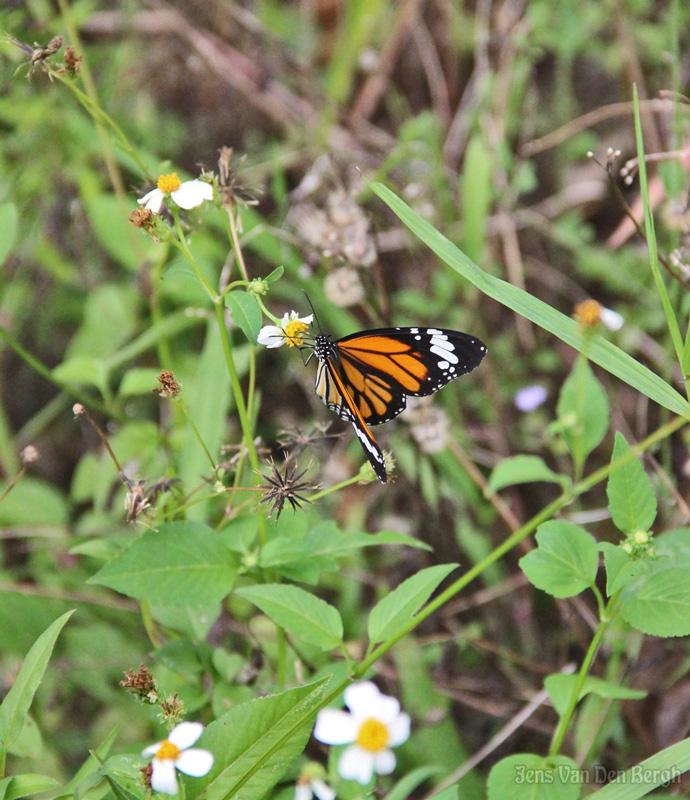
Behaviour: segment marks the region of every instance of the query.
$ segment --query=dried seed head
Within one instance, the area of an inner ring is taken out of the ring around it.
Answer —
[[[153,770],[153,765],[150,760],[146,765],[139,770],[145,790],[150,793],[152,790],[151,782]]]
[[[308,467],[298,474],[297,467],[290,464],[289,459],[285,457],[283,474],[280,472],[273,459],[269,459],[269,464],[271,471],[270,475],[263,474],[268,484],[262,484],[261,488],[265,490],[260,502],[272,504],[269,514],[269,518],[275,513],[278,520],[286,502],[289,502],[294,512],[301,507],[301,503],[311,503],[309,499],[302,496],[301,492],[316,489],[317,487],[301,480],[310,468]]]
[[[72,410],[74,415],[76,416],[80,416],[84,415],[85,411],[85,410],[82,404],[78,403],[77,403],[73,405]]]
[[[83,56],[77,56],[75,48],[73,46],[69,46],[65,49],[64,68],[58,71],[62,74],[66,74],[72,77],[76,77],[78,75]]]
[[[162,386],[153,388],[152,391],[159,394],[161,398],[170,398],[175,397],[181,393],[181,387],[176,379],[174,373],[167,370],[163,370],[157,379]]]
[[[159,715],[166,723],[170,727],[172,727],[181,721],[185,714],[185,709],[184,704],[179,698],[178,694],[174,693],[171,697],[168,698],[160,704],[161,711]]]
[[[348,267],[341,267],[328,273],[324,281],[324,291],[327,299],[333,304],[342,307],[348,307],[360,303],[364,298],[365,294],[363,285],[359,275],[355,269]]]
[[[239,177],[239,170],[246,157],[236,158],[232,148],[225,146],[219,149],[218,170],[218,182],[222,205],[227,209],[239,204],[244,206],[257,205],[261,194],[260,190],[241,183]]]
[[[138,670],[129,670],[124,672],[125,679],[120,681],[120,685],[128,690],[142,701],[154,704],[158,702],[158,689],[155,681],[153,677],[146,667],[142,664]]]

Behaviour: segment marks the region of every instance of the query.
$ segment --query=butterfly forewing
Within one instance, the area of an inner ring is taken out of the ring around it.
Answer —
[[[387,481],[383,455],[368,427],[394,419],[405,408],[407,395],[418,396],[430,395],[448,383],[478,366],[487,351],[485,345],[475,337],[456,331],[420,327],[378,329],[357,333],[333,342],[324,334],[316,337],[314,350],[320,362],[316,382],[316,392],[327,406],[342,418],[352,423],[368,458],[382,483]]]

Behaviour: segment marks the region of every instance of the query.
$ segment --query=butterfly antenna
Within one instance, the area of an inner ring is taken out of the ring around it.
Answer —
[[[305,296],[313,313],[315,319],[320,333],[323,334],[323,330],[321,326],[317,315],[315,309],[309,296],[305,290]]]

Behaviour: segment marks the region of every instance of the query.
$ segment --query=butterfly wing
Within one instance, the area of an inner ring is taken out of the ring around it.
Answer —
[[[380,424],[394,418],[405,408],[407,395],[424,396],[432,394],[454,379],[468,373],[479,365],[487,351],[485,345],[476,337],[457,331],[420,327],[416,328],[393,328],[365,331],[345,337],[333,343],[344,382],[349,387],[351,399],[365,422],[371,425]]]
[[[384,455],[368,427],[337,364],[330,357],[320,360],[316,380],[315,390],[317,394],[330,409],[334,411],[343,419],[351,422],[364,450],[367,457],[380,481],[386,484],[387,478]]]

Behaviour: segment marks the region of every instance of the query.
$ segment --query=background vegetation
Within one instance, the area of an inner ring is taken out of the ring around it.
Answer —
[[[629,779],[619,795],[600,789],[607,778],[683,740],[690,727],[690,617],[687,398],[690,261],[687,164],[690,6],[644,0],[480,0],[475,4],[420,0],[110,3],[31,0],[1,8],[0,187],[0,689],[21,685],[0,713],[0,764],[9,776],[41,774],[43,779],[0,782],[0,796],[143,797],[140,750],[163,737],[159,704],[138,702],[119,685],[124,672],[146,664],[158,682],[157,702],[178,696],[186,718],[210,722],[258,697],[300,692],[270,707],[283,738],[245,732],[257,758],[249,766],[237,742],[220,738],[236,773],[189,783],[190,796],[288,797],[307,758],[326,764],[339,796],[544,798],[641,797]],[[307,315],[306,290],[325,329],[338,336],[373,326],[423,324],[469,331],[489,345],[480,369],[374,433],[396,462],[388,486],[372,480],[355,437],[313,395],[314,365],[304,368],[295,350],[256,347],[257,327],[293,309]],[[316,710],[339,697],[348,675],[373,678],[413,716],[413,736],[399,749],[396,774],[367,787],[338,779],[335,758],[309,736]],[[194,178],[215,171],[215,203],[161,218],[150,236],[127,219],[162,173]],[[553,772],[557,764],[585,769],[593,784],[515,786],[515,765]],[[271,512],[271,472],[301,474],[302,508]],[[624,318],[613,332],[574,307],[590,297]],[[183,391],[174,399],[152,392],[162,369],[173,371]],[[655,766],[690,769],[688,742]],[[221,147],[234,148],[232,175],[220,186],[218,159]],[[37,639],[33,679],[19,668]],[[47,664],[58,629],[50,624],[74,608]],[[654,796],[684,796],[682,777]],[[643,148],[655,157],[638,177],[636,158]],[[525,405],[530,386],[543,402]],[[59,35],[63,47],[40,50]]]

